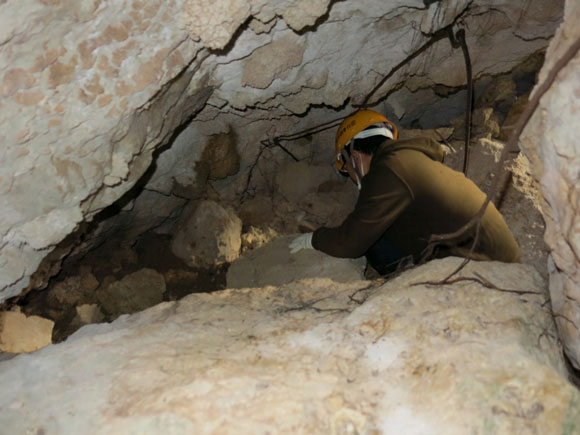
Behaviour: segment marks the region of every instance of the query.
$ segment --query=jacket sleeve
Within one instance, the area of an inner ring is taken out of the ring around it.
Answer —
[[[356,258],[362,256],[382,235],[397,218],[413,202],[413,195],[409,186],[385,165],[379,165],[374,167],[371,163],[371,170],[363,179],[359,198],[353,211],[340,226],[333,228],[322,227],[314,232],[312,242],[314,248],[332,256],[346,258]]]

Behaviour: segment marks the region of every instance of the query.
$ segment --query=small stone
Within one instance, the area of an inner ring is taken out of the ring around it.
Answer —
[[[51,344],[52,331],[54,326],[54,321],[37,316],[27,317],[24,313],[12,311],[5,312],[0,312],[0,350],[11,353],[17,353],[32,352]]]
[[[171,243],[172,253],[182,259],[189,265],[195,267],[210,267],[217,266],[233,261],[238,258],[241,246],[241,237],[242,223],[232,209],[223,207],[214,201],[206,200],[190,204],[185,210],[177,224],[176,231]]]
[[[84,304],[76,307],[77,316],[81,324],[86,324],[99,323],[104,321],[105,317],[97,304]]]

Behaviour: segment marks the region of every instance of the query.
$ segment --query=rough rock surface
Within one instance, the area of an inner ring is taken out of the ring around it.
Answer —
[[[95,323],[99,323],[105,320],[105,316],[104,315],[97,304],[83,304],[76,307],[77,315],[75,319],[76,322],[81,325],[85,325]]]
[[[505,289],[539,292],[520,295],[490,289],[469,281],[438,287],[411,284],[445,276],[461,262],[453,258],[434,262],[408,272],[383,285],[369,289],[369,282],[342,284],[327,279],[305,280],[277,287],[230,290],[209,294],[193,294],[178,302],[164,303],[136,315],[123,317],[110,324],[86,326],[61,344],[49,346],[36,353],[0,362],[0,418],[3,430],[10,433],[173,433],[403,433],[407,434],[526,433],[576,433],[580,427],[580,392],[565,380],[552,317],[544,308],[545,284],[529,266],[471,262],[462,273],[472,277],[476,272]]]
[[[0,350],[6,352],[13,353],[32,352],[42,348],[50,344],[54,325],[54,321],[37,316],[27,316],[23,313],[6,311],[8,312],[0,312]]]
[[[544,48],[561,17],[562,1],[538,0],[520,6],[511,1],[420,2],[415,0],[346,2],[294,0],[209,1],[175,0],[80,2],[23,0],[0,2],[0,140],[4,145],[0,154],[0,299],[6,299],[23,289],[43,258],[82,222],[88,221],[131,189],[146,172],[160,148],[170,143],[177,128],[193,118],[188,137],[193,139],[166,161],[193,162],[213,135],[234,131],[239,137],[240,177],[213,181],[211,186],[225,200],[238,199],[250,177],[251,190],[263,183],[258,164],[254,178],[248,176],[259,153],[278,162],[288,157],[278,146],[263,150],[259,141],[281,133],[327,121],[351,110],[344,102],[361,102],[388,72],[393,74],[372,96],[375,102],[396,88],[402,91],[391,95],[389,102],[399,115],[416,99],[412,92],[435,85],[456,86],[463,85],[462,56],[443,39],[402,68],[394,69],[429,40],[430,34],[458,20],[467,28],[475,75],[492,75],[507,71],[535,51]],[[290,152],[315,162],[331,161],[330,139],[315,143],[310,139],[292,144]],[[174,175],[162,164],[165,189],[179,179],[196,180],[180,162]],[[187,187],[173,193],[188,198],[200,193]],[[134,213],[147,215],[151,207],[136,207]],[[179,207],[174,197],[165,205]]]
[[[48,253],[83,220],[88,220],[131,188],[151,163],[153,150],[169,136],[201,99],[185,91],[194,72],[186,66],[200,49],[189,39],[185,30],[175,25],[175,17],[181,2],[149,1],[145,6],[141,0],[73,3],[62,1],[40,2],[29,0],[22,2],[1,2],[0,7],[0,92],[0,123],[2,146],[0,174],[0,246],[0,288],[4,289],[3,299],[15,294],[27,284],[29,276]]]
[[[227,273],[227,288],[236,288],[263,287],[270,285],[279,286],[296,280],[310,278],[329,278],[337,282],[349,282],[364,279],[364,270],[366,263],[365,259],[349,259],[333,258],[319,251],[306,249],[290,255],[288,245],[297,235],[293,236],[279,237],[260,248],[251,251],[235,261],[230,266]]]
[[[172,252],[191,266],[208,267],[217,266],[235,260],[239,255],[241,247],[241,240],[242,222],[231,208],[225,208],[214,201],[201,201],[190,204],[184,212],[177,225],[171,244]]]
[[[152,269],[142,269],[108,285],[97,291],[97,297],[100,305],[111,318],[115,318],[123,314],[128,314],[138,312],[150,307],[161,302],[166,288],[163,275]]]
[[[58,304],[65,305],[78,305],[89,298],[88,296],[98,288],[99,283],[93,275],[88,270],[83,270],[81,274],[76,276],[70,276],[50,288],[49,292],[51,297],[55,299]]]
[[[541,190],[546,202],[543,212],[546,223],[545,239],[551,250],[550,261],[550,288],[553,309],[565,348],[574,365],[580,370],[580,185],[580,134],[577,128],[567,128],[577,125],[580,108],[580,53],[577,52],[569,64],[560,71],[555,82],[542,99],[539,107],[527,126],[521,139],[521,146],[531,162],[534,176],[539,180]],[[546,62],[540,73],[539,84],[543,81],[574,40],[580,37],[580,29],[577,25],[580,19],[580,3],[567,0],[565,14],[566,21],[550,44],[546,57]]]

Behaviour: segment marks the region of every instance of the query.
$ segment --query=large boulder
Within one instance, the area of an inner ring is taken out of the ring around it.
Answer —
[[[215,267],[234,260],[240,255],[242,222],[231,208],[222,206],[214,201],[203,200],[191,203],[184,211],[176,227],[171,244],[172,253],[193,267]]]
[[[282,285],[295,280],[310,278],[328,278],[341,283],[349,282],[364,279],[364,268],[366,264],[366,259],[345,259],[331,257],[319,251],[308,249],[300,251],[294,255],[290,253],[288,245],[296,235],[280,237],[257,249],[248,252],[230,265],[227,274],[227,288],[263,287],[270,285]]]
[[[190,295],[178,302],[164,303],[144,312],[106,324],[85,326],[63,343],[46,347],[33,355],[23,355],[0,363],[0,420],[5,433],[162,433],[403,433],[407,434],[526,433],[577,433],[580,426],[580,393],[566,378],[552,316],[545,308],[546,285],[529,265],[471,262],[460,274],[465,280],[438,286],[420,282],[443,279],[461,264],[461,258],[438,260],[408,272],[383,285],[357,281],[344,285],[328,279],[310,279],[278,286]]]
[[[97,295],[100,305],[111,319],[123,314],[128,314],[138,312],[157,304],[163,300],[163,295],[166,289],[164,278],[160,273],[152,269],[145,268],[126,276],[122,279],[111,283],[98,290]]]

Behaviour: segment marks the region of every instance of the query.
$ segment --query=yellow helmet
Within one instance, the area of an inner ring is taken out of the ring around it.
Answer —
[[[341,152],[346,145],[358,134],[373,124],[382,123],[387,123],[390,131],[392,132],[392,137],[395,141],[398,136],[398,132],[396,126],[392,123],[384,116],[373,110],[361,110],[344,119],[340,125],[337,132],[335,142],[335,161],[338,171],[345,172],[344,163],[341,158]]]

